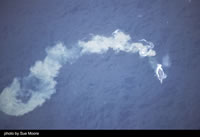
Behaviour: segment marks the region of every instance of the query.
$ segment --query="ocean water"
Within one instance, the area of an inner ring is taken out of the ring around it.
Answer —
[[[153,58],[145,57],[140,57],[138,53],[131,54],[121,51],[117,53],[111,49],[102,54],[85,54],[75,60],[71,60],[60,68],[59,73],[54,79],[57,83],[55,86],[55,93],[50,96],[41,106],[38,106],[31,111],[19,116],[15,115],[16,110],[7,114],[0,110],[0,129],[200,129],[200,92],[199,75],[200,67],[199,63],[200,57],[200,28],[200,13],[199,8],[200,4],[200,0],[85,0],[33,1],[20,0],[18,1],[0,1],[0,94],[4,89],[12,84],[14,78],[19,78],[23,87],[23,78],[30,74],[30,68],[34,65],[37,60],[43,60],[48,54],[44,51],[48,47],[52,47],[61,41],[67,48],[72,49],[78,45],[78,41],[90,41],[92,36],[97,36],[110,37],[114,31],[118,29],[130,36],[132,41],[137,42],[142,39],[148,40],[153,43],[156,54]],[[167,75],[161,84],[155,75],[154,68],[151,64],[151,59],[159,63],[163,63],[163,69]],[[48,82],[54,81],[50,78],[53,81],[47,81],[47,86],[41,86],[36,78],[24,83],[35,90],[40,86],[40,92],[48,91]],[[14,100],[8,97],[6,102],[1,98],[0,109],[10,107],[5,105]],[[29,99],[29,95],[24,94],[26,99]],[[38,72],[44,72],[41,68]],[[22,110],[27,109],[26,105]]]

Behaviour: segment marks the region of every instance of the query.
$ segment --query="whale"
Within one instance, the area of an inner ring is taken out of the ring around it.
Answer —
[[[157,64],[156,70],[155,71],[156,75],[162,85],[163,80],[166,78],[167,78],[167,76],[164,72],[162,68],[162,64]]]

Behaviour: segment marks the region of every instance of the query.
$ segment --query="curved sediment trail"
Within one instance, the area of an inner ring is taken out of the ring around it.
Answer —
[[[56,92],[55,85],[56,87],[57,82],[55,79],[59,74],[61,67],[72,60],[75,60],[82,56],[86,54],[102,54],[106,53],[111,48],[116,54],[120,52],[134,53],[132,54],[138,53],[140,57],[144,58],[145,56],[150,58],[149,62],[161,84],[167,76],[164,72],[161,64],[157,63],[157,60],[152,58],[156,55],[156,51],[152,48],[154,48],[154,44],[144,39],[140,40],[137,42],[132,42],[130,36],[119,30],[115,30],[110,37],[106,37],[101,35],[94,35],[90,40],[86,41],[78,41],[78,46],[71,49],[66,48],[66,46],[62,43],[58,43],[54,46],[46,49],[46,53],[47,53],[46,57],[42,60],[36,61],[34,65],[30,68],[30,72],[28,76],[21,78],[14,78],[12,83],[8,86],[4,88],[0,95],[0,110],[8,115],[15,116],[21,116],[28,113],[32,111],[37,107],[40,106]]]

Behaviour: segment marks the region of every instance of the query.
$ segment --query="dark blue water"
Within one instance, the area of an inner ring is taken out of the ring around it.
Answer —
[[[200,80],[199,73],[200,67],[199,63],[200,57],[200,13],[199,8],[200,4],[200,0],[93,0],[67,0],[51,1],[47,0],[39,1],[31,1],[22,0],[18,1],[0,1],[0,92],[11,83],[14,77],[23,77],[29,74],[29,68],[33,65],[36,60],[41,60],[46,56],[45,47],[52,46],[59,41],[64,42],[66,46],[71,47],[77,44],[78,40],[87,39],[90,34],[110,36],[113,31],[119,29],[130,35],[133,40],[146,39],[154,43],[157,54],[156,57],[160,63],[164,55],[168,54],[171,60],[171,67],[166,69],[167,77],[162,84],[157,80],[148,62],[147,58],[142,59],[136,54],[130,54],[122,52],[116,54],[111,50],[105,54],[85,55],[71,65],[69,64],[64,65],[56,79],[58,83],[56,87],[57,92],[47,101],[42,106],[37,108],[33,111],[21,117],[9,116],[0,111],[0,129],[17,129],[22,128],[47,129],[51,128],[60,129],[161,129],[200,129]]]

